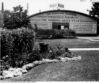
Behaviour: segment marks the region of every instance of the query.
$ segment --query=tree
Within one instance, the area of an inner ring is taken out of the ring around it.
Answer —
[[[8,29],[14,29],[24,27],[28,27],[30,25],[30,21],[27,14],[27,10],[23,10],[23,6],[22,8],[19,4],[19,6],[14,7],[12,12],[10,11],[4,11],[4,27]]]
[[[4,27],[9,28],[11,25],[11,11],[7,10],[5,10],[4,13]]]
[[[91,11],[89,11],[90,16],[97,18],[97,27],[98,25],[97,29],[97,33],[99,36],[99,2],[95,2],[97,3],[93,3],[93,6]]]
[[[89,13],[90,15],[99,19],[99,3],[97,2],[98,3],[93,3],[93,5],[92,9]]]

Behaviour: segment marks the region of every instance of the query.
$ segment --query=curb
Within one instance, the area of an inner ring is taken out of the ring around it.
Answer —
[[[69,48],[70,51],[99,51],[99,48]]]

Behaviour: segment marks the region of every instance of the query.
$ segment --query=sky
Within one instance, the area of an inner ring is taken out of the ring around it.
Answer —
[[[1,3],[4,2],[4,9],[8,10],[12,10],[13,8],[14,7],[20,4],[25,10],[27,7],[27,2],[28,4],[28,15],[31,15],[37,13],[41,11],[43,11],[41,12],[45,11],[52,9],[50,8],[50,4],[52,4],[59,3],[64,4],[64,9],[67,10],[72,10],[84,13],[88,14],[88,11],[86,10],[91,10],[92,4],[90,1],[91,0],[0,0],[0,10],[1,8]]]

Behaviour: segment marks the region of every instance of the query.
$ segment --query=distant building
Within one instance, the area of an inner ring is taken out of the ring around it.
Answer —
[[[33,26],[36,24],[39,30],[40,29],[60,29],[58,30],[65,29],[71,29],[75,31],[78,35],[97,35],[97,20],[86,14],[74,11],[66,10],[50,10],[52,11],[48,11],[42,12],[32,15],[29,17],[32,25]]]

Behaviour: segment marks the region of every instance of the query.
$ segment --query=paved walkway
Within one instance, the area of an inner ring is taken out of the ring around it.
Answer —
[[[99,41],[99,36],[95,36],[97,37],[77,37],[80,39],[86,39],[92,41]]]
[[[99,51],[99,48],[69,48],[70,51]]]

